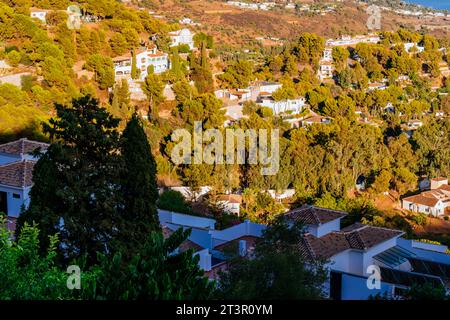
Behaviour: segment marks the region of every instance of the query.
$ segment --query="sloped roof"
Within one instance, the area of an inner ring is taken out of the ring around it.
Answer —
[[[45,150],[48,148],[49,144],[31,140],[25,139],[27,138],[23,138],[18,140],[0,145],[0,153],[12,154],[17,155],[24,154],[28,154],[32,152],[37,148],[41,148],[41,150]]]
[[[442,185],[437,189],[431,190],[423,192],[420,194],[404,198],[403,200],[406,201],[431,207],[435,207],[440,200],[445,201],[450,201],[450,185]]]
[[[290,211],[285,214],[285,217],[290,220],[295,221],[302,222],[308,225],[318,225],[322,224],[338,219],[342,218],[348,214],[343,211],[327,209],[309,205],[305,205],[301,207]]]
[[[10,163],[0,166],[0,184],[15,187],[28,187],[32,185],[32,179],[33,169],[36,161],[24,160]]]
[[[220,195],[218,198],[219,201],[222,201],[232,203],[242,203],[242,196],[237,194],[229,194],[227,195]]]
[[[327,259],[339,253],[350,249],[361,250],[365,251],[383,242],[396,237],[401,236],[404,232],[396,230],[365,225],[358,223],[342,230],[329,233],[322,237],[318,238],[311,234],[305,234],[302,240],[299,244],[300,250],[305,258],[309,258],[313,259],[322,258]]]
[[[187,250],[192,249],[196,252],[202,250],[203,248],[199,245],[191,241],[192,240],[187,239],[180,245],[179,250],[180,253],[186,252]],[[169,238],[172,233],[173,235],[173,231],[166,226],[162,226],[162,229],[164,238]]]

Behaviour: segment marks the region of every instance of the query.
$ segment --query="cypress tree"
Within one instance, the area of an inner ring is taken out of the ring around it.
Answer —
[[[126,239],[132,240],[128,243],[132,246],[138,246],[144,243],[150,232],[160,230],[160,226],[156,208],[156,202],[158,197],[158,193],[156,179],[156,163],[151,152],[151,148],[144,130],[142,122],[136,113],[134,113],[128,123],[121,138],[121,149],[124,166],[121,185],[121,193],[124,199],[123,214],[125,221],[125,226],[122,230],[122,236]]]
[[[134,52],[132,52],[132,60],[131,73],[131,77],[132,79],[136,79],[138,77],[138,73],[136,63],[136,57]]]

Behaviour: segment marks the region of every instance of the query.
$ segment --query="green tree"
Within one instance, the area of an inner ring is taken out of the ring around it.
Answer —
[[[134,248],[145,242],[145,240],[150,232],[160,230],[159,220],[156,209],[156,203],[158,196],[158,191],[156,181],[156,164],[141,121],[135,112],[129,121],[121,137],[121,150],[124,166],[120,191],[124,202],[122,215],[125,225],[121,228],[120,232],[123,237],[122,243],[126,243],[128,248],[126,252],[132,253]]]
[[[132,57],[131,74],[131,78],[133,79],[137,79],[138,77],[138,70],[136,64],[136,57],[134,52],[132,53]]]
[[[193,212],[190,206],[186,201],[184,197],[180,192],[172,190],[167,190],[162,193],[157,202],[158,208],[165,210],[189,214]]]
[[[67,299],[86,298],[90,292],[88,288],[92,288],[89,283],[93,278],[93,274],[89,272],[83,272],[81,279],[81,290],[68,290],[67,285],[68,273],[55,265],[56,259],[56,249],[58,242],[57,236],[51,236],[48,242],[50,244],[45,248],[43,256],[40,254],[39,231],[37,226],[25,224],[22,228],[20,235],[16,241],[11,241],[12,235],[6,230],[4,218],[0,217],[0,284],[0,300],[54,300]]]
[[[407,291],[405,295],[408,300],[447,300],[448,298],[445,287],[442,285],[435,287],[431,283],[426,283],[422,285],[414,285]]]
[[[449,151],[450,145],[450,122],[447,118],[440,120],[435,120],[428,123],[418,129],[413,135],[413,139],[417,147],[417,152],[419,161],[420,171],[426,173],[431,177],[450,176],[450,155]]]
[[[113,116],[117,117],[121,119],[125,119],[129,118],[130,114],[130,95],[128,83],[127,79],[123,79],[118,83],[116,83],[114,87],[113,92],[110,111],[113,115]]]
[[[217,77],[222,81],[222,87],[229,88],[244,88],[248,86],[250,81],[253,80],[253,62],[246,60],[238,60],[232,64],[228,67],[226,69],[224,73]]]
[[[88,96],[74,99],[71,106],[55,105],[57,118],[44,125],[44,132],[50,136],[52,142],[45,154],[41,155],[34,168],[33,179],[34,184],[30,192],[30,207],[18,217],[18,230],[26,223],[38,222],[41,229],[40,241],[43,248],[48,248],[48,236],[59,233],[62,243],[60,247],[63,257],[68,258],[87,256],[89,262],[95,261],[97,252],[111,251],[111,243],[117,236],[123,219],[117,209],[122,202],[118,186],[120,181],[119,173],[122,168],[119,152],[119,135],[117,131],[119,120],[113,117],[103,108],[98,105],[98,101]]]
[[[146,95],[148,99],[149,103],[149,113],[155,118],[157,117],[158,113],[157,109],[158,105],[164,101],[163,91],[165,86],[161,80],[159,75],[149,72],[141,86],[142,90]]]
[[[88,70],[95,72],[95,79],[101,89],[106,89],[113,86],[114,82],[114,68],[113,63],[111,58],[100,54],[92,54],[87,60],[84,67]]]
[[[151,232],[139,252],[129,260],[124,259],[122,253],[117,253],[112,257],[101,254],[99,267],[101,271],[98,277],[98,282],[96,286],[96,298],[112,300],[200,300],[210,298],[214,288],[214,283],[209,281],[204,275],[204,271],[198,267],[198,256],[193,256],[193,249],[174,254],[189,235],[191,231],[180,228],[167,239],[164,239],[162,232]]]

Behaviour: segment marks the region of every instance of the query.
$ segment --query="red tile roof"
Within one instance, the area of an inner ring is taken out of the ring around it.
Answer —
[[[305,235],[299,245],[301,253],[305,258],[312,259],[322,258],[327,259],[339,253],[349,249],[362,250],[367,250],[381,243],[404,234],[404,232],[396,230],[365,225],[357,223],[357,224],[350,226],[339,231],[332,232],[322,237],[318,238],[309,233]]]
[[[218,196],[218,199],[219,201],[223,201],[231,203],[242,203],[242,197],[241,195],[233,194],[229,194],[227,195],[222,195]]]
[[[27,187],[32,186],[32,179],[33,169],[36,161],[23,160],[7,164],[0,166],[0,184],[15,187]]]
[[[19,155],[24,154],[28,154],[32,152],[38,148],[41,148],[41,150],[46,150],[50,144],[30,140],[23,138],[18,140],[0,145],[0,153],[12,154]]]
[[[308,225],[318,225],[322,224],[338,219],[342,218],[348,214],[343,211],[327,209],[309,205],[304,205],[304,206],[290,211],[285,214],[285,217],[289,219],[289,220],[302,222]]]
[[[423,205],[430,207],[434,207],[440,200],[445,201],[450,200],[450,185],[442,185],[437,189],[423,192],[420,194],[407,197],[403,199],[405,201]]]

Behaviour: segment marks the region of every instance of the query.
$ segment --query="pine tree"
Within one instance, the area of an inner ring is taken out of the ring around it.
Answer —
[[[156,181],[156,164],[141,121],[135,112],[131,118],[126,127],[121,138],[121,148],[124,165],[121,187],[121,193],[124,199],[123,216],[125,219],[125,226],[121,231],[125,241],[130,240],[127,244],[132,248],[140,244],[144,243],[150,232],[160,230],[159,220],[156,209],[156,202],[158,197],[158,193]]]
[[[119,152],[120,141],[117,129],[119,120],[110,115],[105,109],[99,106],[98,101],[88,96],[73,100],[71,106],[56,105],[57,118],[44,125],[44,132],[49,135],[53,142],[35,165],[33,177],[34,184],[30,193],[30,207],[19,217],[18,230],[27,222],[37,222],[42,231],[40,235],[42,248],[48,247],[48,237],[58,232],[61,240],[62,257],[69,259],[86,255],[90,263],[95,262],[98,252],[108,252],[122,224],[118,208],[122,204],[119,183],[122,164]]]
[[[123,119],[129,118],[130,114],[130,96],[128,83],[126,79],[122,79],[120,83],[118,83],[114,86],[113,95],[111,103],[111,107],[110,112],[116,117]]]
[[[143,91],[146,95],[149,101],[149,114],[156,118],[157,114],[157,108],[160,103],[164,101],[164,94],[163,96],[164,85],[159,76],[153,73],[149,73],[145,79],[141,86]]]

